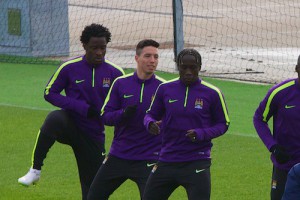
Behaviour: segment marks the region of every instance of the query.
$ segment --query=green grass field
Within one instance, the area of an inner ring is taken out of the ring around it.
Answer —
[[[18,185],[17,179],[27,173],[31,163],[31,156],[37,132],[49,111],[56,108],[43,100],[43,90],[48,80],[57,67],[52,65],[14,64],[0,63],[0,86],[1,90],[0,101],[0,155],[2,159],[0,166],[0,199],[44,199],[64,199],[77,200],[81,199],[80,185],[74,156],[70,147],[62,144],[56,143],[49,152],[43,168],[41,179],[37,185],[28,188]],[[213,140],[214,146],[212,150],[212,165],[211,169],[212,179],[212,200],[262,200],[269,199],[270,186],[270,179],[272,167],[267,150],[257,135],[252,123],[252,117],[256,108],[271,85],[257,85],[204,78],[207,81],[217,86],[223,91],[230,115],[231,124],[229,130],[225,135]],[[127,181],[112,195],[111,200],[139,200],[137,188],[132,182]],[[184,188],[179,188],[171,195],[170,200],[178,200],[187,199]],[[107,128],[106,146],[108,151],[112,139],[113,129]],[[170,80],[178,75],[163,73],[159,73],[163,77]]]

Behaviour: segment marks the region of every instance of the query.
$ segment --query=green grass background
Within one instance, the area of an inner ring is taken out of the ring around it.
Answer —
[[[0,199],[68,199],[77,200],[81,199],[80,187],[76,163],[72,150],[69,146],[56,143],[49,152],[42,171],[41,179],[37,185],[27,188],[17,184],[17,179],[27,173],[31,163],[31,156],[37,133],[47,114],[56,108],[43,100],[43,89],[58,66],[50,65],[16,64],[0,63],[0,147]],[[212,150],[212,164],[211,171],[212,183],[211,200],[262,200],[269,199],[272,166],[269,157],[269,153],[257,135],[252,123],[252,116],[257,106],[271,86],[267,85],[257,85],[237,82],[203,78],[205,80],[217,86],[223,91],[228,108],[231,124],[227,133],[219,138],[213,140],[214,146]],[[137,188],[131,181],[127,181],[111,195],[111,200],[139,200]],[[174,200],[188,199],[184,190],[180,186],[169,199]],[[106,133],[106,147],[108,151],[113,135],[113,129],[108,127]],[[157,73],[168,80],[178,76],[174,74]]]

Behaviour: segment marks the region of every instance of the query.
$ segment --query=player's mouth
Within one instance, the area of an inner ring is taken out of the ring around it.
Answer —
[[[185,76],[182,78],[182,82],[183,81],[185,85],[191,85],[194,81],[195,83],[195,78],[191,76]]]
[[[151,65],[149,67],[148,65],[148,70],[154,71],[155,70],[155,66]]]
[[[102,58],[96,58],[94,59],[95,63],[102,63]]]

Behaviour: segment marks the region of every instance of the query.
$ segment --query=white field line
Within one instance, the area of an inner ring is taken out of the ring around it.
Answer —
[[[42,108],[38,107],[26,106],[11,104],[7,103],[0,103],[0,106],[6,106],[10,107],[21,108],[33,110],[46,111],[51,111],[55,109],[51,108],[53,109],[49,108]]]
[[[33,110],[46,111],[51,111],[54,109],[52,108],[53,109],[47,108],[43,108],[37,107],[25,106],[17,105],[5,103],[0,103],[0,106],[6,106],[10,107],[21,108]],[[245,137],[258,138],[258,136],[256,135],[252,135],[240,133],[230,133],[227,135],[232,135]]]
[[[254,135],[250,134],[252,135],[240,133],[228,133],[228,135],[240,136],[245,137],[258,138],[259,138],[257,134]]]

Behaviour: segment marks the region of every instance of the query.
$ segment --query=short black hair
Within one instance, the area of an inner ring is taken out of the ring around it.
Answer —
[[[82,34],[80,38],[80,40],[83,44],[87,44],[89,41],[91,37],[105,37],[107,42],[107,43],[111,41],[111,33],[108,28],[107,28],[100,24],[97,24],[93,23],[93,24],[86,26],[82,32]]]
[[[189,48],[185,49],[183,49],[178,55],[176,59],[176,63],[178,67],[181,63],[182,65],[182,60],[183,56],[187,55],[191,55],[195,57],[196,61],[196,63],[200,65],[201,67],[202,61],[201,56],[199,52],[197,50]]]
[[[157,48],[161,45],[156,41],[151,39],[145,39],[143,40],[142,40],[137,44],[136,49],[136,55],[140,55],[143,48],[148,46],[152,46]]]
[[[299,54],[298,59],[297,65],[300,65],[300,56]]]

